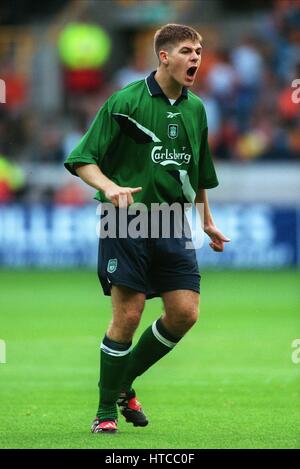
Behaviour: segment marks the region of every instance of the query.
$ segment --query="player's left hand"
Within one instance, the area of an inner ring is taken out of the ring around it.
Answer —
[[[214,251],[219,252],[223,252],[224,250],[224,243],[229,242],[230,242],[230,239],[226,237],[214,226],[208,226],[204,228],[205,233],[210,237],[211,241],[212,242],[208,244]]]

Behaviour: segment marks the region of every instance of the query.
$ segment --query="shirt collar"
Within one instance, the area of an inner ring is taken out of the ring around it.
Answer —
[[[156,70],[155,70],[145,79],[147,86],[149,94],[153,97],[159,96],[160,95],[162,96],[169,101],[169,100],[166,96],[156,80],[155,77]],[[183,86],[181,95],[180,95],[175,104],[179,103],[183,98],[187,99],[188,97],[188,92],[187,87]]]

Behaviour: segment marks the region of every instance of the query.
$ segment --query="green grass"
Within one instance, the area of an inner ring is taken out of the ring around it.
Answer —
[[[98,346],[110,317],[110,299],[103,296],[94,272],[44,272],[32,271],[20,272],[0,271],[0,339],[5,339],[7,350],[7,364],[0,364],[0,448],[273,448],[300,448],[299,392],[300,386],[300,364],[291,363],[292,340],[300,337],[300,325],[299,272],[207,272],[203,274],[201,310],[199,322],[173,351],[137,381],[136,390],[151,423],[145,428],[135,428],[120,419],[120,432],[115,435],[94,435],[88,431],[95,412],[98,398],[97,391],[99,353]],[[161,300],[155,299],[148,302],[136,338],[161,312]]]

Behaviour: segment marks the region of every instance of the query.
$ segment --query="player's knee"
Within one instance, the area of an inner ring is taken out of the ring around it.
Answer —
[[[187,330],[193,327],[196,322],[197,322],[198,316],[199,315],[192,314],[187,315],[189,316],[184,317],[184,323]]]
[[[138,326],[140,321],[141,316],[141,312],[137,309],[133,309],[126,312],[124,316],[124,325],[126,328],[127,329],[134,332]]]
[[[123,314],[119,314],[118,317],[114,317],[111,323],[110,327],[108,331],[111,337],[115,337],[117,341],[128,341],[132,340],[132,338],[139,324],[141,315],[140,311],[133,310],[129,311],[123,311]]]
[[[178,317],[178,324],[181,328],[183,332],[184,332],[190,329],[197,322],[198,316],[198,309],[194,307],[185,307],[180,310],[180,311],[177,317]]]
[[[181,337],[185,335],[188,331],[196,322],[198,318],[198,310],[194,308],[182,307],[172,312],[172,315],[166,315],[166,325],[171,333],[172,333],[176,336]]]

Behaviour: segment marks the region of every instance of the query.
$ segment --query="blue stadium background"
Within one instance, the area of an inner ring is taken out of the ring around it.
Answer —
[[[96,226],[98,221],[93,191],[65,171],[62,162],[86,130],[98,109],[110,94],[131,81],[145,76],[157,66],[152,49],[153,31],[166,22],[187,23],[197,28],[205,38],[202,67],[193,90],[205,103],[208,117],[210,142],[221,186],[208,194],[217,223],[232,240],[222,257],[208,250],[207,243],[198,253],[200,266],[216,268],[275,268],[300,267],[300,97],[292,83],[300,77],[300,1],[240,1],[167,1],[103,0],[69,1],[57,0],[44,6],[25,0],[16,2],[2,2],[0,9],[0,78],[3,86],[0,107],[0,266],[12,268],[31,267],[60,269],[66,267],[95,267],[97,247]],[[72,23],[94,25],[106,31],[112,47],[105,61],[96,65],[84,64],[79,59],[72,69],[62,59],[59,46],[63,31]]]

